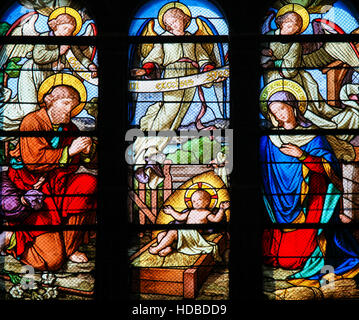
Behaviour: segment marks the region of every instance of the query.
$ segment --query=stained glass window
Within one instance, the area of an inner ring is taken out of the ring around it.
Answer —
[[[6,300],[89,299],[94,298],[94,282],[96,235],[97,171],[97,138],[94,133],[96,128],[98,93],[97,49],[91,40],[97,33],[97,27],[90,14],[80,2],[69,0],[56,1],[18,0],[4,11],[0,19],[0,35],[6,37],[0,48],[0,65],[1,107],[0,111],[1,203],[0,211],[3,231],[0,235],[1,265],[0,276],[3,282],[1,289],[1,298]]]
[[[355,224],[358,220],[358,149],[356,128],[358,129],[358,76],[359,56],[357,45],[353,37],[358,31],[359,15],[348,1],[289,1],[276,1],[266,15],[262,29],[266,42],[262,43],[261,54],[262,75],[260,81],[260,113],[262,136],[260,143],[260,154],[263,198],[265,205],[265,229],[263,233],[263,264],[264,293],[269,299],[284,300],[338,299],[358,298],[356,280],[359,270],[359,239]]]
[[[129,80],[128,132],[126,139],[129,143],[126,155],[129,164],[128,179],[128,216],[133,230],[129,250],[130,280],[133,299],[178,299],[185,298],[200,299],[210,295],[208,289],[213,290],[211,299],[228,299],[228,252],[229,242],[228,225],[230,218],[230,174],[232,138],[229,123],[230,109],[228,25],[220,9],[209,1],[148,1],[135,14],[129,29],[130,41],[128,60]]]

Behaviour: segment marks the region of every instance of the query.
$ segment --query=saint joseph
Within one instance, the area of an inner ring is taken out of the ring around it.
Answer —
[[[91,138],[87,137],[59,136],[34,136],[30,137],[22,136],[15,150],[10,153],[12,166],[9,168],[8,175],[10,179],[18,189],[25,191],[32,189],[36,186],[45,195],[44,206],[38,211],[34,211],[21,222],[12,222],[11,225],[18,225],[51,226],[92,224],[95,219],[97,180],[94,175],[86,173],[76,173],[82,161],[89,162],[94,156],[95,146]],[[72,75],[64,74],[50,76],[42,85],[39,91],[39,101],[43,101],[44,107],[27,115],[23,120],[20,127],[20,131],[42,131],[49,132],[53,131],[74,132],[78,131],[77,127],[69,120],[81,111],[86,100],[86,90],[81,81]],[[7,251],[22,262],[41,270],[57,270],[69,259],[75,262],[84,262],[88,260],[84,254],[77,251],[79,247],[84,241],[85,232],[76,230],[52,232],[45,230],[31,231],[17,231],[7,236],[8,245]]]

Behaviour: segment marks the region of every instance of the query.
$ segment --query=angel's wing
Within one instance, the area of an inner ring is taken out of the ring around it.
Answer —
[[[227,56],[224,52],[223,43],[209,43],[207,44],[202,44],[202,46],[209,56],[211,60],[217,68],[223,66],[227,64]],[[224,82],[213,83],[214,90],[217,100],[220,112],[224,118],[227,118],[226,110],[227,102],[227,81],[222,81]],[[218,35],[217,31],[213,24],[207,19],[201,16],[196,18],[198,29],[194,35]]]
[[[129,67],[132,68],[135,66],[138,67],[141,63],[148,55],[153,48],[154,47],[153,43],[149,44],[144,43],[138,47],[134,44],[130,44]],[[155,23],[154,19],[148,19],[145,20],[136,33],[136,36],[158,36],[154,29]],[[135,116],[136,107],[136,103],[138,99],[138,93],[132,93],[132,101],[130,98],[129,105],[129,119],[131,123]]]
[[[195,34],[200,36],[203,35],[207,36],[208,35],[214,35],[214,32],[212,31],[207,22],[210,22],[208,20],[204,18],[199,16],[199,17],[196,18],[196,24],[197,22],[198,29]],[[214,44],[212,43],[208,43],[210,44],[202,44],[202,46],[211,57],[213,53]]]
[[[84,55],[89,59],[92,61],[95,55],[96,49],[94,46],[84,46],[86,47],[81,47],[81,50]],[[92,23],[90,23],[87,27],[83,36],[95,36],[97,35],[97,31],[95,25]]]
[[[317,35],[324,34],[343,34],[345,33],[338,25],[333,22],[326,19],[318,18],[312,21],[313,34]],[[303,51],[303,55],[308,55],[318,50],[322,47],[324,43],[322,42],[311,42],[309,43],[302,43]]]
[[[273,31],[271,27],[271,22],[272,24],[273,19],[275,19],[276,13],[274,11],[270,10],[267,15],[263,24],[262,29],[262,34],[267,34],[269,32]]]
[[[34,12],[33,13],[26,15],[13,24],[12,29],[10,32],[9,36],[38,36],[39,34],[35,28],[35,24],[37,20],[39,15]],[[0,54],[0,68],[10,59],[14,57],[21,57],[19,58],[25,57],[28,52],[32,51],[34,45],[28,44],[12,44],[14,45],[8,44],[10,45],[5,45],[1,47]]]
[[[140,36],[155,36],[159,35],[155,32],[154,27],[155,22],[154,19],[150,19],[144,23],[142,31],[140,34],[142,35]],[[147,57],[149,53],[153,48],[153,43],[149,44],[142,44],[139,49],[140,49],[140,52],[141,56],[143,59]]]
[[[302,1],[294,0],[278,0],[274,3],[273,8],[280,10],[279,9],[288,4],[301,4],[310,13],[318,13],[322,14],[325,13],[331,9],[333,4],[337,1],[335,0],[304,0],[306,1],[300,0]]]
[[[310,42],[306,43],[302,43],[303,53],[304,55],[308,55],[318,50],[323,46],[323,42]],[[318,35],[325,34],[329,33],[328,32],[325,28],[323,23],[320,20],[322,19],[316,19],[312,21],[312,24],[313,34]]]

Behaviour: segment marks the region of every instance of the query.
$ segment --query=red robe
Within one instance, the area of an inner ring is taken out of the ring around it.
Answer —
[[[303,267],[309,257],[315,249],[318,244],[317,233],[318,229],[300,229],[284,231],[277,229],[264,230],[263,243],[263,254],[265,258],[265,263],[278,267],[289,269],[299,269]],[[303,162],[311,172],[311,177],[309,183],[309,187],[310,193],[308,194],[307,213],[305,220],[300,222],[304,223],[319,223],[320,221],[328,184],[328,180],[327,175],[323,166],[322,158],[308,155]]]
[[[16,225],[53,226],[66,224],[70,215],[93,213],[96,208],[96,202],[97,180],[94,175],[82,173],[76,175],[75,172],[79,167],[80,161],[80,154],[72,157],[69,165],[60,166],[60,161],[65,147],[71,144],[75,137],[61,137],[58,144],[55,149],[50,142],[53,137],[21,137],[16,149],[11,152],[11,156],[15,157],[23,163],[23,168],[15,169],[10,167],[8,174],[12,182],[20,189],[26,191],[32,189],[34,184],[45,174],[45,180],[40,189],[46,196],[42,210],[35,211],[21,222],[14,222],[10,225]],[[41,110],[28,114],[23,120],[20,127],[20,131],[54,131],[53,127],[45,109],[39,109]],[[16,231],[16,243],[15,256],[21,256],[27,248],[26,247],[31,245],[35,237],[47,232],[46,230],[39,231]],[[74,124],[70,123],[62,125],[63,131],[78,131],[78,129]]]

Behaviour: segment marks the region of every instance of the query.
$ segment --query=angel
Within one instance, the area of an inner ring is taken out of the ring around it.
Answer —
[[[291,43],[271,42],[268,47],[262,50],[262,66],[267,69],[264,74],[264,83],[266,84],[279,79],[289,79],[294,81],[303,87],[306,91],[308,102],[308,107],[304,116],[313,124],[320,128],[333,129],[345,129],[356,128],[359,122],[358,114],[359,104],[346,103],[353,99],[342,100],[342,94],[337,106],[329,105],[321,95],[317,81],[313,77],[305,68],[322,68],[335,61],[339,60],[347,64],[355,69],[359,66],[359,53],[352,44],[347,42],[335,43],[328,42],[326,43]],[[268,34],[289,35],[301,34],[306,30],[310,22],[309,12],[302,6],[298,4],[288,4],[279,9],[276,15],[274,13],[270,13],[264,25],[264,32]],[[343,33],[340,27],[330,21],[323,19],[316,19],[312,21],[313,31],[316,34],[332,33],[336,32]],[[274,31],[269,29],[270,21],[275,18],[278,29]],[[349,141],[354,136],[341,136],[345,140]]]
[[[130,70],[133,77],[143,77],[147,79],[166,78],[177,78],[209,71],[225,64],[225,58],[221,57],[217,46],[213,44],[187,43],[169,43],[143,44],[140,49],[142,67]],[[144,131],[153,131],[174,130],[178,129],[192,102],[197,89],[202,103],[202,108],[196,119],[196,129],[205,129],[200,119],[206,113],[206,103],[201,86],[167,92],[163,92],[163,100],[149,106],[146,113],[140,120],[140,129]],[[160,26],[165,30],[161,35],[168,36],[177,36],[192,35],[186,30],[191,21],[191,12],[186,6],[178,2],[171,2],[162,7],[159,12],[158,19]],[[151,137],[137,139],[134,145],[135,163],[140,165],[147,164],[151,157],[162,151],[168,143],[170,138],[164,137],[149,138]],[[143,183],[149,183],[151,188],[155,188],[163,179],[160,167],[155,162],[145,167],[152,171],[155,175],[145,171],[144,167],[140,167],[136,174],[136,178]],[[221,77],[214,82],[204,86],[209,87],[213,85],[220,105],[220,109],[223,109],[223,90],[224,84],[220,83],[225,79]],[[210,27],[203,18],[197,16],[196,21],[199,30],[194,35],[214,35]],[[146,36],[158,34],[154,31],[154,19],[150,19],[141,34]],[[212,126],[206,129],[217,129]]]
[[[359,58],[359,53],[352,43],[345,42],[335,43],[330,42],[308,43],[289,43],[283,46],[279,46],[281,50],[275,48],[280,44],[275,42],[270,44],[270,47],[262,51],[262,63],[265,68],[272,67],[286,67],[283,63],[283,56],[295,48],[296,52],[303,61],[301,67],[325,67],[330,63],[339,60],[349,65],[354,68],[358,68]],[[267,17],[263,27],[264,34],[285,35],[294,35],[303,33],[308,28],[310,21],[310,16],[308,11],[302,6],[298,4],[289,4],[282,7],[276,14],[272,11]],[[344,34],[345,32],[337,25],[333,22],[326,19],[317,18],[312,21],[313,34]],[[273,19],[278,27],[276,30],[271,30],[270,26]],[[281,56],[281,57],[276,56],[274,51]],[[327,5],[326,10],[329,10]]]
[[[27,59],[20,69],[17,85],[17,97],[7,100],[1,110],[3,130],[16,130],[24,116],[39,109],[37,97],[38,89],[43,80],[53,74],[61,71],[65,69],[70,69],[77,77],[84,77],[83,72],[76,73],[77,69],[73,67],[73,60],[88,70],[91,74],[91,78],[97,77],[97,66],[92,62],[93,58],[94,48],[90,47],[83,48],[78,46],[43,44],[30,45],[32,44],[16,44],[12,45],[5,45],[1,48],[0,55],[0,66],[4,66],[10,62],[14,58],[20,59],[24,58]],[[67,7],[61,7],[52,11],[48,19],[49,32],[41,33],[36,31],[35,24],[39,17],[39,13],[35,11],[29,13],[19,19],[10,29],[7,35],[12,36],[74,36],[79,33],[82,27],[82,19],[80,14],[74,9]],[[85,35],[92,35],[94,32],[94,26],[90,23],[86,30]],[[7,78],[5,77],[4,86],[6,87],[7,83]],[[68,57],[72,56],[72,62]],[[9,88],[5,88],[8,92]]]

